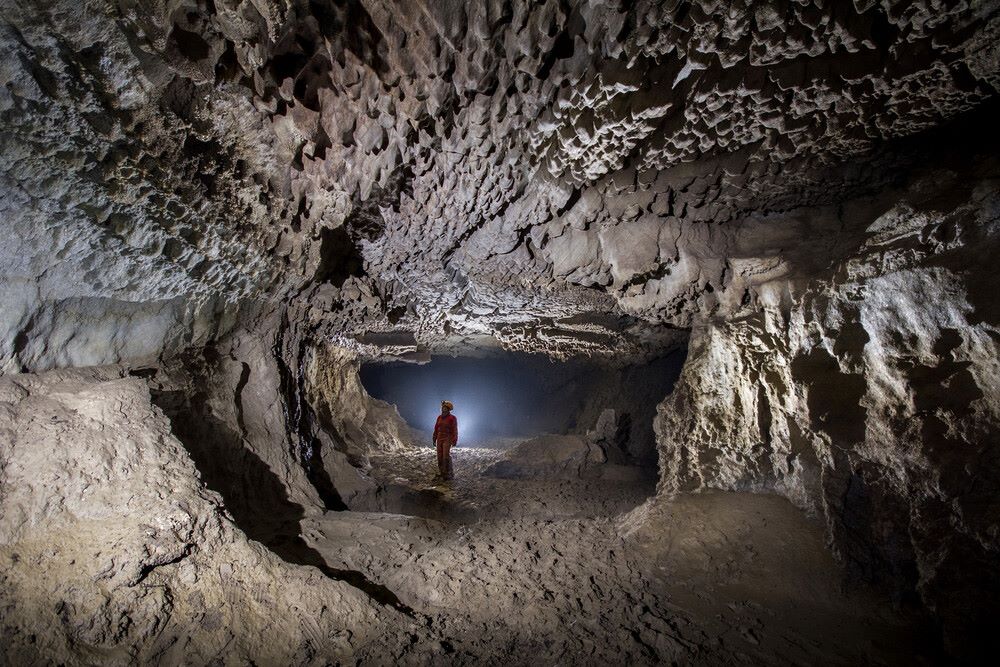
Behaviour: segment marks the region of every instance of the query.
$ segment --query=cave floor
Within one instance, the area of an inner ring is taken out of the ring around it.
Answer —
[[[645,474],[629,484],[603,480],[582,480],[578,478],[524,479],[506,479],[487,475],[486,469],[503,459],[511,447],[464,447],[453,450],[454,479],[444,481],[438,476],[435,450],[426,446],[372,455],[370,473],[383,490],[384,502],[394,512],[440,520],[446,523],[475,523],[527,517],[558,518],[608,518],[632,510],[655,493],[655,478]]]
[[[436,661],[475,664],[865,664],[922,664],[921,632],[915,619],[893,608],[885,595],[866,590],[844,591],[842,571],[823,544],[822,528],[777,496],[717,492],[655,500],[652,483],[625,483],[594,479],[494,479],[482,471],[505,455],[500,449],[458,449],[455,455],[455,480],[437,481],[433,450],[419,448],[373,457],[371,475],[384,485],[400,513],[340,512],[302,521],[303,536],[332,569],[358,572],[391,594],[404,612],[421,621],[428,635],[413,638],[412,649],[391,658],[400,663]]]

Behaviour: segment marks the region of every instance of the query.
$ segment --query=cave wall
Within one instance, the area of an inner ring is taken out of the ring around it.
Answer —
[[[0,5],[0,58],[3,62],[0,107],[3,131],[0,143],[4,164],[0,178],[0,232],[6,240],[0,252],[4,266],[0,321],[0,368],[7,372],[136,360],[205,343],[230,330],[242,299],[257,296],[272,283],[274,264],[265,254],[272,207],[246,188],[270,165],[260,123],[249,104],[222,93],[233,105],[225,113],[197,93],[192,81],[143,48],[119,21],[128,4],[90,2],[74,5],[5,2]]]
[[[602,436],[607,442],[606,450],[619,450],[610,452],[612,458],[619,454],[625,462],[651,468],[657,467],[658,451],[654,422],[660,405],[673,390],[686,358],[686,350],[682,349],[642,364],[607,367],[589,383],[583,405],[575,418],[574,432],[580,433],[606,431]]]
[[[307,414],[308,468],[312,470],[314,483],[330,497],[328,504],[340,509],[371,509],[379,506],[376,497],[379,491],[377,484],[365,474],[371,453],[398,450],[421,441],[421,435],[406,423],[394,405],[370,396],[360,381],[360,362],[356,352],[323,342],[314,342],[309,346],[303,368],[302,401]]]
[[[209,477],[260,459],[260,466],[228,492],[237,504],[256,502],[249,490],[272,474],[289,501],[312,513],[347,502],[341,492],[364,494],[364,479],[337,477],[363,458],[368,409],[346,362],[311,351],[321,344],[378,355],[366,334],[405,331],[423,352],[472,346],[646,360],[681,345],[694,330],[683,379],[656,418],[663,493],[718,486],[778,491],[827,520],[832,545],[859,576],[892,578],[938,613],[955,653],[968,646],[959,632],[991,617],[962,619],[963,595],[988,610],[996,552],[995,488],[996,352],[994,165],[974,162],[976,141],[995,153],[996,90],[1000,87],[1000,8],[996,2],[563,2],[418,3],[386,0],[0,2],[0,373],[113,363],[149,370],[153,397],[176,423],[187,410],[203,423],[179,426]],[[948,120],[965,129],[958,135],[931,136]]]
[[[337,434],[339,439],[334,448],[346,454],[356,465],[363,465],[369,452],[399,449],[411,445],[419,436],[403,420],[395,406],[370,396],[360,379],[360,361],[356,353],[335,346],[319,344],[312,351],[307,371],[305,398],[313,408],[324,431]]]
[[[873,200],[849,202],[841,209],[845,230],[865,226],[864,239],[857,251],[822,279],[768,282],[759,286],[763,306],[759,313],[735,320],[709,323],[693,330],[688,360],[675,393],[660,406],[656,426],[659,442],[662,493],[713,487],[778,492],[825,520],[829,541],[853,575],[872,581],[894,581],[900,601],[915,592],[943,625],[949,653],[976,656],[990,642],[1000,586],[995,566],[1000,556],[1000,505],[996,492],[1000,478],[1000,387],[998,290],[993,267],[1000,244],[1000,170],[995,159],[979,157],[963,172],[928,169],[901,191],[888,192]]]
[[[4,572],[0,593],[0,633],[5,664],[157,664],[251,662],[300,665],[316,658],[373,660],[412,644],[418,622],[376,601],[334,572],[321,573],[307,557],[252,541],[238,505],[211,488],[212,479],[204,474],[197,455],[172,433],[175,427],[153,401],[145,380],[120,365],[0,377],[0,566]],[[247,475],[253,466],[227,459],[240,464]],[[278,513],[280,504],[261,510]]]
[[[296,378],[282,359],[282,339],[290,335],[282,325],[280,312],[265,310],[254,315],[252,331],[245,323],[236,332],[204,347],[191,347],[147,368],[133,368],[133,373],[147,379],[155,404],[169,416],[175,435],[186,444],[208,487],[222,494],[230,510],[241,519],[255,537],[254,526],[266,523],[284,507],[288,515],[322,513],[326,503],[309,477],[310,468],[295,410],[297,393]],[[258,534],[266,534],[269,526],[261,525]]]
[[[370,397],[359,381],[357,353],[312,340],[287,309],[261,303],[255,311],[248,308],[233,332],[202,346],[193,346],[144,364],[129,364],[130,373],[147,381],[155,404],[170,418],[174,434],[185,444],[209,488],[221,494],[240,525],[252,537],[266,541],[276,533],[295,528],[299,519],[329,510],[343,510],[375,493],[375,484],[364,475],[369,453],[406,447],[417,439],[392,406]]]

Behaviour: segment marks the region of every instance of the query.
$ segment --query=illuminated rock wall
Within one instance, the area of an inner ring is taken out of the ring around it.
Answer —
[[[996,445],[1000,429],[1000,362],[998,358],[1000,301],[990,270],[1000,244],[1000,168],[988,158],[974,174],[936,172],[880,199],[873,215],[869,205],[845,206],[845,217],[860,215],[867,237],[855,255],[834,267],[828,279],[760,285],[765,304],[761,312],[740,320],[706,325],[693,331],[688,362],[675,393],[660,406],[656,427],[660,439],[661,491],[667,493],[710,487],[778,492],[825,520],[830,542],[855,577],[895,583],[899,596],[916,595],[943,623],[950,652],[973,655],[987,642],[1000,584],[997,578],[1000,460]]]

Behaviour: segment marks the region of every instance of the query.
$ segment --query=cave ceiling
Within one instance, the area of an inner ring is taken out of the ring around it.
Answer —
[[[853,242],[838,205],[888,187],[909,161],[905,141],[988,101],[1000,85],[1000,12],[995,2],[566,2],[384,0],[3,2],[0,62],[5,237],[5,259],[31,302],[184,303],[191,309],[252,302],[289,303],[314,334],[367,352],[504,348],[559,353],[662,349],[683,343],[685,330],[706,317],[738,317],[756,308],[760,282],[823,270]]]

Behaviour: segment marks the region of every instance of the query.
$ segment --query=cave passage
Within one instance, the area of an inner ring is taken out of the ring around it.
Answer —
[[[361,369],[362,383],[372,396],[396,405],[401,415],[410,426],[421,431],[430,431],[439,412],[441,400],[451,400],[456,406],[454,412],[459,419],[461,438],[465,444],[473,444],[496,438],[523,437],[549,432],[566,432],[574,426],[574,419],[583,407],[586,388],[596,381],[600,368],[584,362],[551,362],[542,355],[511,354],[496,358],[452,357],[435,356],[429,363],[420,365],[398,362],[364,364]]]
[[[491,0],[487,2],[388,0],[0,2],[0,651],[2,665],[522,665],[995,665],[1000,647],[1000,214],[1000,0],[930,2]],[[443,399],[458,419],[457,448],[431,442]]]
[[[684,352],[674,352],[644,365],[618,370],[587,359],[552,361],[546,355],[509,353],[488,357],[454,357],[436,356],[428,363],[420,365],[402,362],[370,362],[362,365],[360,373],[362,384],[372,396],[395,405],[406,422],[418,431],[429,432],[440,409],[441,400],[452,400],[460,425],[460,442],[466,446],[484,445],[499,439],[529,437],[542,434],[582,433],[593,427],[604,409],[614,409],[624,428],[631,433],[625,436],[648,449],[652,448],[652,420],[656,405],[672,390],[685,357]]]

